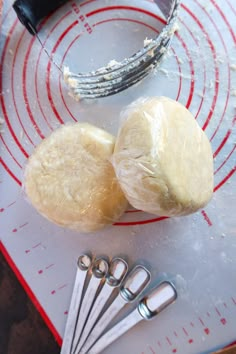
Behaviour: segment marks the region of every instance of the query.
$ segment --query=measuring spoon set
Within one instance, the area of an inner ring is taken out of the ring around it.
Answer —
[[[140,299],[136,307],[127,315],[120,320],[112,327],[108,327],[112,321],[121,310],[128,304],[133,302],[139,298],[141,294],[149,284],[151,279],[151,273],[142,265],[137,265],[129,271],[127,262],[123,259],[119,257],[115,257],[109,262],[105,257],[93,258],[88,254],[83,254],[78,258],[77,269],[73,291],[61,350],[61,354],[84,354],[88,353],[95,354],[101,353],[105,348],[138,323],[143,320],[150,320],[177,299],[177,293],[175,288],[172,283],[165,281],[152,289],[147,295]]]

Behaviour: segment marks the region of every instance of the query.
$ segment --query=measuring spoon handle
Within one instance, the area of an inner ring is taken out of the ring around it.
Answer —
[[[114,326],[107,332],[102,336],[99,339],[94,345],[93,347],[89,349],[89,354],[97,354],[101,352],[108,346],[116,340],[126,332],[133,327],[143,319],[138,310],[139,309],[135,309],[135,310],[122,320],[116,325]]]

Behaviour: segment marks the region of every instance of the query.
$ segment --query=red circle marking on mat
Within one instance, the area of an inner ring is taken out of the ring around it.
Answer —
[[[180,40],[185,50],[186,50],[187,56],[189,59],[190,70],[191,78],[190,91],[188,99],[186,104],[185,105],[188,110],[190,106],[192,101],[195,88],[195,75],[193,63],[192,59],[187,46],[186,44],[177,33],[177,36]]]
[[[77,120],[73,114],[71,112],[67,104],[63,95],[62,88],[61,79],[61,75],[58,79],[59,83],[59,89],[61,98],[64,105],[67,111],[70,115],[73,120],[77,122]],[[81,35],[81,33],[77,35],[70,44],[66,50],[62,58],[62,60],[60,64],[62,66],[66,55],[71,47],[77,40]]]
[[[25,134],[31,142],[34,145],[32,141],[24,128],[23,124],[20,117],[16,104],[15,99],[13,87],[13,71],[16,58],[16,53],[18,50],[21,41],[23,36],[26,31],[27,30],[24,30],[18,41],[15,54],[13,60],[13,66],[11,70],[11,80],[13,99],[13,104],[15,108],[16,113],[21,126],[23,129]],[[15,136],[13,128],[11,126],[10,121],[8,118],[7,111],[5,111],[5,115],[4,116],[8,126],[9,130],[21,151],[23,150],[24,155],[28,158],[29,156],[27,152],[25,151],[23,147],[19,142],[17,138],[15,140]],[[16,19],[13,24],[8,33],[7,40],[5,43],[4,48],[2,55],[2,67],[3,65],[4,59],[7,47],[8,47],[10,40],[11,37],[15,29],[18,22],[18,19]],[[7,150],[10,154],[13,159],[17,164],[21,169],[22,167],[16,159],[10,150],[5,142],[4,143],[4,144]],[[9,171],[12,173],[9,173],[15,180],[19,185],[19,181],[10,170],[8,167],[8,173]],[[4,97],[2,97],[2,104],[3,114],[4,112],[5,105],[4,102]],[[5,166],[5,163],[2,165]],[[2,81],[1,84],[2,86]],[[21,146],[18,145],[20,144]]]
[[[215,174],[222,168],[229,159],[235,150],[236,149],[236,145],[235,144],[233,148],[227,157],[217,169],[214,173]]]
[[[58,79],[59,83],[59,89],[61,98],[64,105],[67,111],[73,120],[77,122],[77,120],[73,114],[71,112],[67,104],[63,95],[62,88],[61,79],[61,75]],[[61,65],[62,66],[66,55],[71,46],[74,44],[81,35],[81,33],[77,35],[70,44],[66,50],[62,58]]]
[[[22,166],[16,159],[7,145],[4,139],[2,134],[0,134],[0,138],[4,145],[6,149],[12,158],[18,166],[19,167],[22,169]]]
[[[217,149],[214,153],[213,155],[214,157],[215,158],[226,143],[232,132],[232,130],[236,122],[236,117],[234,117],[231,128],[228,130],[220,145],[219,145]]]
[[[27,94],[26,83],[27,68],[30,52],[34,43],[36,37],[33,37],[31,40],[25,56],[25,59],[23,67],[22,78],[22,83],[23,95],[27,111],[34,128],[40,137],[42,139],[46,138],[37,124],[34,117],[32,112],[30,108],[29,102]]]
[[[158,34],[159,33],[160,33],[156,28],[146,23],[139,20],[135,20],[130,18],[108,18],[110,19],[103,20],[95,23],[93,26],[94,27],[98,26],[98,25],[110,22],[119,21],[126,21],[139,24],[144,26],[150,29],[154,32]]]
[[[228,86],[226,102],[223,113],[218,126],[210,139],[211,142],[212,140],[216,134],[220,126],[227,108],[229,98],[229,94],[231,81],[231,74],[229,64],[229,62],[227,62],[228,74]],[[206,10],[202,5],[198,3],[198,0],[195,0],[199,6],[204,12],[207,16],[215,28],[220,38],[224,48],[224,49],[228,59],[229,57],[226,45],[221,33],[216,25],[214,20],[210,17]]]
[[[0,158],[0,162],[7,173],[14,179],[16,183],[20,186],[22,185],[21,181],[17,178],[8,166],[4,161],[1,156]]]
[[[236,166],[234,166],[230,172],[226,175],[222,181],[218,183],[219,184],[214,187],[214,192],[215,192],[225,184],[228,180],[229,179],[231,178],[236,171]]]
[[[2,25],[4,23],[7,18],[7,17],[12,9],[11,5],[9,8],[2,19]]]
[[[208,42],[213,53],[214,53],[213,56],[215,64],[216,64],[216,54],[215,49],[211,41],[209,43],[209,38],[207,32],[206,33],[202,25],[195,15],[194,15],[182,4],[181,6],[189,12],[189,13],[194,19],[198,24],[200,28],[201,28],[207,37],[208,38]],[[214,157],[216,156],[223,147],[228,139],[230,135],[232,130],[230,129],[227,133],[219,147],[218,147],[216,152],[214,153]],[[205,124],[203,127],[203,131],[209,123],[214,111],[217,99],[217,97],[216,97],[214,101],[214,107],[211,108],[211,111]],[[215,88],[217,89],[217,95],[218,97],[218,93],[219,87],[218,82],[217,82],[219,78],[219,69],[218,72],[218,73],[216,76]],[[223,119],[224,114],[224,112],[222,117]],[[227,105],[226,107],[225,105],[225,111],[226,109]],[[210,19],[212,22],[211,18]],[[217,68],[218,69],[218,65]]]
[[[53,111],[56,117],[61,124],[64,124],[64,122],[60,116],[60,115],[57,110],[52,97],[51,93],[50,80],[51,62],[48,62],[47,70],[46,83],[48,98]],[[52,50],[51,54],[53,55],[56,51],[57,47],[61,44],[60,43],[70,30],[78,24],[78,21],[76,20],[62,33],[56,42]]]
[[[196,120],[198,116],[202,106],[204,99],[204,94],[206,89],[205,85],[206,79],[206,68],[204,60],[203,61],[204,74],[203,79],[203,96],[201,100],[200,105],[198,109],[198,111],[195,117]],[[199,49],[199,47],[198,43],[193,33],[189,28],[184,22],[180,20],[181,24],[189,31],[190,35],[193,39],[193,40],[196,44]],[[203,56],[201,53],[201,58],[203,58]],[[188,108],[186,103],[186,108]],[[177,37],[178,39],[178,35],[177,33]],[[194,78],[193,79],[194,81]],[[192,96],[193,98],[193,95]]]
[[[18,41],[18,42],[15,53],[13,59],[13,65],[11,69],[11,83],[13,98],[13,102],[18,119],[23,130],[25,134],[28,138],[34,147],[35,146],[28,134],[21,120],[17,107],[15,99],[14,89],[13,82],[13,77],[14,77],[13,73],[16,57],[19,46],[24,35],[26,31],[27,30],[24,30]],[[20,165],[13,155],[9,149],[6,145],[6,142],[5,145],[8,151],[11,155],[15,162],[20,166]],[[9,39],[11,36],[11,30],[8,35]],[[14,25],[14,29],[12,27],[12,34],[13,32],[15,28],[15,26]],[[6,49],[9,43],[5,43],[6,47]],[[17,20],[16,21],[17,23]]]
[[[221,16],[224,20],[224,21],[226,24],[228,28],[234,42],[235,45],[236,43],[236,36],[232,28],[225,15],[222,11],[222,9],[217,5],[219,4],[216,4],[215,0],[211,0],[211,2],[221,15]]]
[[[6,123],[10,133],[14,140],[16,144],[19,148],[26,158],[28,158],[29,155],[28,154],[20,143],[14,132],[14,131],[10,123],[9,117],[8,117],[3,95],[0,95],[0,101],[2,108],[2,110],[4,117]],[[5,58],[6,52],[10,39],[11,36],[18,22],[18,20],[16,19],[13,24],[7,36],[6,41],[3,48],[1,60],[0,65],[0,92],[2,92],[2,81],[3,63]]]
[[[215,131],[210,139],[212,141],[218,130],[223,120],[228,104],[229,99],[229,95],[231,80],[231,75],[230,71],[229,62],[227,62],[228,72],[228,87],[226,101],[223,112],[222,117],[221,115],[220,121]],[[215,23],[215,22],[207,12],[205,8],[196,0],[197,3],[201,8],[207,16],[215,28],[220,38],[224,48],[224,49],[228,59],[229,57],[226,45],[224,39],[221,34],[221,33]],[[230,131],[228,131],[225,137],[219,146],[214,154],[215,158],[227,141],[231,133],[231,129]],[[217,173],[229,158],[231,156],[232,152],[232,150],[220,166],[214,173],[215,174]]]
[[[108,6],[90,12],[85,15],[88,17],[89,17],[101,12],[116,10],[129,10],[133,11],[140,12],[156,19],[162,23],[166,25],[166,21],[162,19],[162,18],[155,14],[146,10],[140,8],[129,6]]]
[[[139,221],[125,222],[117,222],[112,225],[116,226],[130,226],[141,225],[157,222],[167,219],[169,218],[167,217],[159,217],[155,218],[146,220]]]
[[[40,51],[36,66],[35,79],[36,94],[40,110],[50,129],[53,130],[53,129],[48,120],[47,119],[46,115],[44,113],[43,108],[40,101],[38,93],[38,83],[37,85],[38,71],[39,61],[41,57],[41,55],[44,51],[42,47],[40,50]],[[43,46],[46,46],[46,42],[50,36],[50,35],[58,25],[61,21],[63,21],[66,17],[70,15],[72,11],[69,11],[57,21],[50,31],[46,37],[46,38],[43,43]],[[44,25],[45,25],[47,21],[50,18],[46,18],[48,19],[41,24]]]
[[[177,95],[175,100],[178,101],[181,93],[182,85],[182,73],[181,64],[175,50],[173,49],[175,48],[171,48],[172,51],[177,62],[179,74],[179,86]]]
[[[219,77],[219,69],[217,65],[216,58],[216,53],[215,48],[211,40],[210,39],[208,34],[202,24],[196,16],[183,4],[181,4],[182,8],[193,18],[199,27],[205,35],[207,39],[209,46],[212,52],[215,65],[215,93],[209,115],[208,115],[207,119],[202,128],[204,130],[205,130],[210,122],[211,119],[215,108],[218,96],[219,88],[219,81],[218,83]]]
[[[236,15],[236,11],[234,7],[233,8],[232,4],[227,0],[226,1],[228,4],[232,12]]]
[[[25,33],[26,33],[26,30],[24,30],[19,38],[14,55],[13,60],[13,64],[11,70],[11,89],[13,98],[13,102],[16,114],[18,119],[20,123],[21,128],[22,128],[24,133],[27,137],[31,144],[35,147],[35,145],[34,143],[28,134],[26,130],[19,114],[18,108],[16,103],[14,85],[14,71],[15,67],[16,59],[20,45]]]
[[[206,81],[206,68],[204,60],[203,61],[204,74],[203,83],[203,98],[202,96],[198,111],[195,116],[195,118],[196,120],[200,112],[204,99],[204,97],[206,89],[205,85]],[[190,34],[198,48],[199,48],[198,42],[197,41],[193,33],[189,28],[183,21],[179,19],[179,20],[184,27],[188,30]],[[203,60],[203,57],[202,52],[200,55]]]
[[[223,120],[228,104],[229,99],[229,95],[231,80],[231,74],[229,64],[229,62],[227,62],[228,70],[228,90],[227,95],[226,102],[223,113],[220,119],[219,123],[212,136],[210,139],[210,141],[212,141],[216,134]],[[203,7],[199,4],[199,5],[205,13],[215,28],[220,38],[226,53],[227,57],[228,59],[229,57],[226,45],[221,33],[216,25],[214,20],[210,17],[205,8]],[[197,2],[198,4],[198,1],[196,0]]]
[[[3,52],[2,57],[2,66],[3,64],[4,58],[6,51],[7,47],[9,44],[11,36],[13,33],[18,22],[18,19],[16,19],[9,31],[7,40],[5,43]],[[14,92],[13,88],[12,90],[13,98],[13,102],[18,119],[25,133],[31,142],[33,142],[32,141],[24,128],[24,127],[21,121],[18,111],[15,101]],[[12,153],[5,142],[4,143],[4,144],[7,150],[10,154],[13,159],[17,164],[20,167],[22,167],[13,155]],[[15,141],[16,140],[13,134],[14,132],[9,121],[10,128],[9,125],[8,127],[13,137]],[[21,40],[26,30],[24,30],[18,42],[17,48],[17,52]],[[15,177],[13,173],[11,171],[10,175],[17,181],[17,184],[19,180]],[[25,151],[24,155],[28,158],[29,155],[27,154],[22,145],[22,149],[20,146],[20,150],[24,150]],[[7,112],[4,113],[7,114],[4,116],[8,126],[8,120],[6,117],[8,118]],[[3,99],[2,106],[3,112],[5,107],[4,102],[4,97]],[[16,51],[14,57],[14,63],[15,61]],[[13,73],[11,79],[11,83],[12,85],[12,81]],[[9,13],[12,8],[10,8],[8,12]],[[13,72],[13,67],[12,69],[12,74]],[[9,169],[8,173],[11,170]],[[17,145],[19,146],[18,142]],[[2,86],[2,81],[1,84]],[[4,165],[5,167],[5,162]]]
[[[212,141],[218,130],[223,120],[228,104],[229,99],[229,95],[231,79],[231,74],[228,60],[227,62],[228,70],[228,86],[226,102],[223,113],[220,119],[220,121],[212,136],[210,140]],[[199,3],[199,5],[205,13],[212,23],[216,30],[220,38],[226,53],[228,59],[230,58],[229,57],[226,45],[224,39],[221,34],[213,19],[210,17],[205,8],[203,8]],[[216,150],[214,154],[214,157],[216,157],[226,143],[230,135],[231,135],[232,130],[233,129],[229,129],[226,134],[223,140],[220,144],[218,148]],[[232,154],[232,150],[220,166],[215,172],[215,175],[230,157]],[[219,9],[220,8],[216,7],[221,16],[227,25],[228,29],[230,25],[228,22],[225,17]],[[232,124],[232,128],[235,122],[235,118]],[[232,36],[232,31],[230,31],[230,32]]]

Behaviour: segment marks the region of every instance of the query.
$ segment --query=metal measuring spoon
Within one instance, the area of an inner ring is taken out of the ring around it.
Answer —
[[[143,320],[150,320],[158,314],[164,309],[176,300],[177,296],[176,290],[172,284],[168,282],[163,282],[148,295],[141,300],[138,305],[136,309],[134,310],[122,320],[114,326],[107,332],[102,336],[99,339],[95,344],[89,351],[89,354],[98,354],[109,345],[130,329],[138,323]]]
[[[144,266],[138,265],[128,274],[127,278],[121,287],[118,297],[114,301],[108,308],[100,318],[90,333],[85,344],[80,351],[76,351],[76,354],[85,354],[89,349],[95,342],[113,319],[126,304],[131,302],[135,300],[146,287],[149,283],[151,278],[151,274]]]
[[[104,258],[99,258],[95,260],[95,261],[92,267],[92,278],[91,278],[85,293],[83,297],[78,320],[77,321],[73,343],[71,353],[77,351],[77,346],[87,320],[88,315],[94,301],[99,291],[104,284],[105,278],[108,272],[109,268],[108,262]]]
[[[62,342],[61,354],[69,354],[73,340],[74,330],[76,324],[79,308],[81,303],[82,295],[83,290],[85,281],[88,271],[91,267],[92,261],[91,257],[87,254],[83,254],[78,258],[77,265],[77,269],[75,281],[72,296],[68,314],[68,317],[65,329],[63,343]]]
[[[106,303],[110,297],[114,289],[120,285],[124,278],[128,270],[128,264],[122,259],[118,257],[112,259],[106,281],[101,291],[96,299],[94,303],[81,337],[78,344],[77,349],[77,353],[80,350],[98,318],[102,311]],[[118,295],[120,293],[117,293],[117,297]]]

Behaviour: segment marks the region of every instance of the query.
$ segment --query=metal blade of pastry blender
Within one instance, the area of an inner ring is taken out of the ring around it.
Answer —
[[[72,344],[75,325],[76,325],[77,316],[81,302],[85,281],[89,270],[92,263],[92,260],[90,256],[85,254],[78,257],[76,277],[69,310],[68,317],[65,329],[64,337],[61,350],[61,354],[66,354],[70,353],[70,349]]]
[[[128,265],[122,258],[116,257],[112,259],[106,281],[101,291],[97,297],[94,303],[90,313],[86,324],[83,330],[83,332],[78,344],[77,349],[78,353],[84,343],[86,339],[91,331],[102,312],[104,308],[106,303],[115,289],[120,286],[128,270]],[[119,294],[117,291],[117,296]]]
[[[75,351],[82,333],[85,323],[86,325],[87,318],[93,303],[102,286],[104,285],[106,275],[107,275],[109,267],[108,263],[104,258],[99,258],[95,260],[95,261],[92,267],[92,276],[82,300],[80,308],[79,316],[77,320],[71,353]]]
[[[171,283],[167,282],[163,282],[153,290],[139,302],[137,308],[133,310],[130,314],[120,321],[101,337],[89,351],[90,354],[97,354],[99,353],[122,335],[141,321],[144,320],[150,320],[158,314],[168,306],[175,301],[177,297],[177,293],[174,287]]]
[[[112,320],[120,311],[126,304],[132,302],[137,298],[150,282],[151,276],[150,272],[144,267],[140,265],[138,265],[129,273],[120,290],[119,295],[114,301],[108,308],[100,318],[91,332],[85,344],[80,351],[76,351],[76,354],[85,354],[88,350],[100,336]]]

